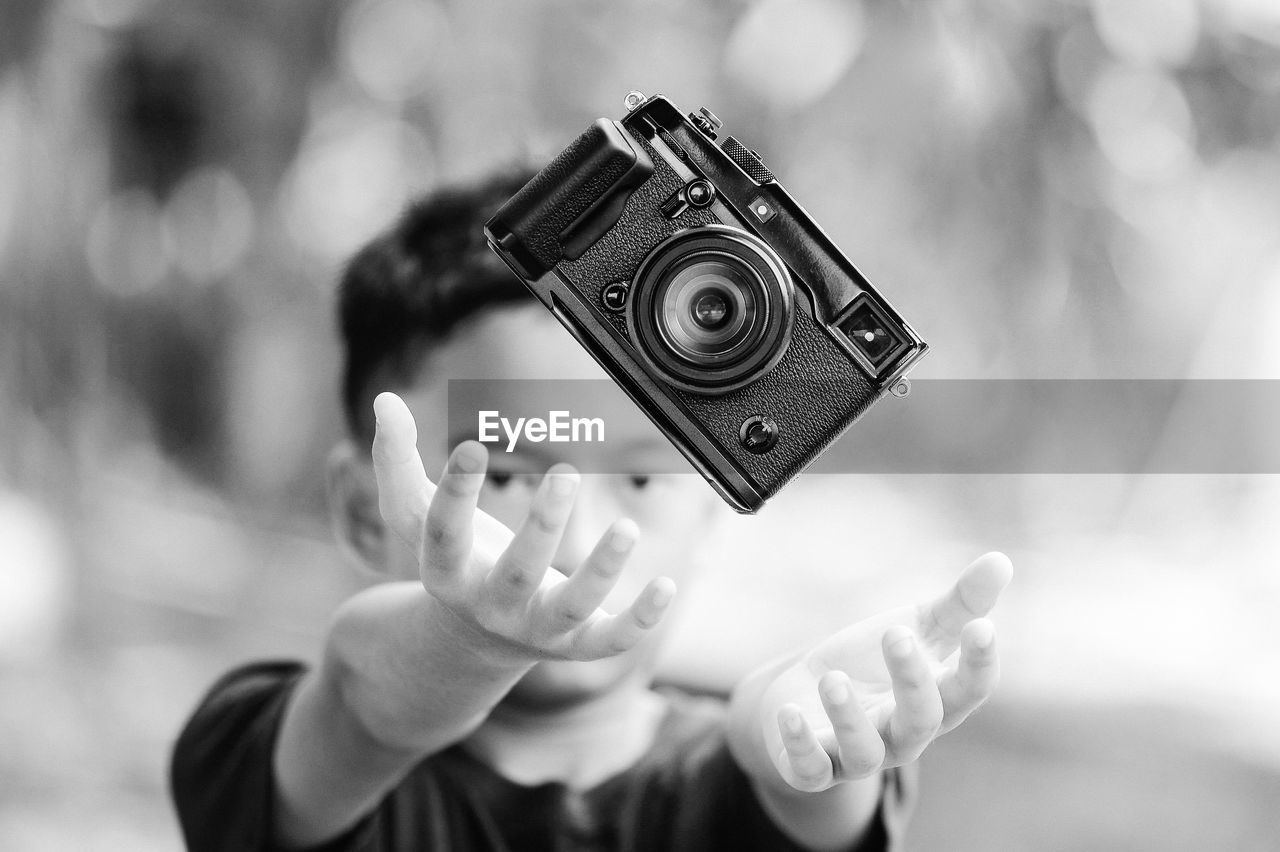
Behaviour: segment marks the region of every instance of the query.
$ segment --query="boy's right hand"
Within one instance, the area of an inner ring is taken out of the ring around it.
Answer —
[[[676,591],[668,578],[653,579],[622,613],[611,615],[598,608],[616,582],[639,534],[635,524],[625,518],[614,522],[581,565],[566,578],[548,570],[573,507],[579,476],[569,465],[554,465],[544,477],[523,524],[516,533],[476,507],[484,480],[488,453],[480,443],[468,440],[454,449],[437,486],[427,478],[417,447],[417,428],[409,408],[394,393],[381,393],[374,402],[377,425],[373,447],[373,464],[378,483],[380,511],[386,524],[416,553],[425,590],[457,617],[466,640],[515,663],[549,659],[591,660],[618,654],[634,646],[660,622]]]

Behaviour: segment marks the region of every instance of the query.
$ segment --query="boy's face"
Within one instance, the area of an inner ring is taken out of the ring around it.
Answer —
[[[717,518],[728,511],[708,484],[689,467],[656,428],[643,415],[608,420],[608,443],[519,443],[511,456],[491,445],[489,472],[479,500],[480,508],[515,530],[523,521],[542,473],[553,463],[566,462],[582,470],[623,470],[629,473],[583,473],[573,513],[551,567],[568,575],[580,564],[611,522],[621,517],[632,518],[640,527],[641,537],[618,584],[603,607],[612,613],[622,610],[654,576],[669,576],[680,586],[690,578],[713,533]],[[498,411],[546,411],[539,379],[608,379],[602,369],[539,304],[522,304],[488,311],[459,327],[446,342],[432,351],[413,386],[398,390],[418,422],[420,453],[429,476],[434,480],[445,465],[448,450],[467,435],[440,439],[446,429],[449,379],[529,379],[500,383]],[[649,640],[623,656],[588,663],[568,662],[538,664],[508,696],[508,702],[553,708],[599,694],[633,674],[646,675],[657,646]],[[416,562],[406,548],[396,546],[389,567],[397,580],[418,577]],[[610,463],[604,466],[591,454],[605,452],[611,453]]]

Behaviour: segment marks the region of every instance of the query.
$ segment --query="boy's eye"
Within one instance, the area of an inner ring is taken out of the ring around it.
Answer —
[[[492,491],[512,491],[520,487],[527,489],[535,489],[542,478],[541,474],[514,470],[491,469],[486,471],[485,486]]]

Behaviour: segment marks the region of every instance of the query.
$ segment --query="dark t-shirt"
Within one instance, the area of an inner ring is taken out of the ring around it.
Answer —
[[[318,848],[331,852],[402,852],[406,850],[479,850],[483,852],[579,852],[613,850],[668,852],[719,850],[791,850],[800,848],[777,829],[760,807],[746,777],[727,751],[723,702],[673,693],[653,746],[633,766],[586,791],[575,791],[558,782],[527,786],[507,780],[458,745],[424,759],[367,816],[343,836]],[[212,687],[181,734],[172,759],[172,789],[184,836],[190,850],[270,850],[273,800],[272,752],[286,702],[304,669],[299,663],[255,663],[232,671]],[[915,787],[912,773],[886,772],[884,797],[860,851],[887,849],[899,845]]]

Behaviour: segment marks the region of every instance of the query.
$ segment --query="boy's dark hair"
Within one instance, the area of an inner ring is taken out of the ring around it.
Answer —
[[[441,189],[410,204],[395,225],[362,248],[349,262],[340,280],[338,299],[339,324],[345,356],[341,398],[351,435],[371,442],[373,433],[372,398],[385,387],[375,387],[375,379],[409,383],[424,354],[447,338],[454,328],[474,313],[505,303],[533,299],[523,284],[486,245],[482,224],[534,175],[532,171],[522,169],[495,175],[473,185]]]

